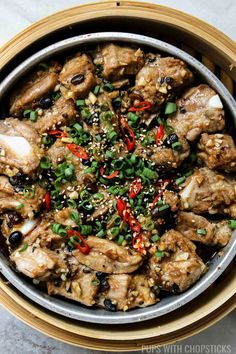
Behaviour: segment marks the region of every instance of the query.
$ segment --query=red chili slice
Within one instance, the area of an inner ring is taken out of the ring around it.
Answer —
[[[71,143],[69,144],[66,145],[66,146],[72,153],[74,155],[79,158],[81,158],[85,160],[88,160],[89,158],[89,156],[85,150],[81,147],[75,144]]]
[[[160,192],[154,199],[151,205],[151,208],[153,208],[159,200],[164,192],[164,190]]]
[[[60,138],[67,137],[67,133],[65,131],[57,130],[50,130],[49,132],[48,130],[48,135],[53,136],[57,137],[55,138]]]
[[[121,218],[123,218],[124,215],[123,214],[124,211],[127,210],[127,206],[125,201],[120,198],[118,199],[117,200],[117,207],[118,213]]]
[[[139,253],[146,254],[146,252],[143,242],[142,236],[139,233],[138,235],[132,238],[132,245],[134,249],[136,249]]]
[[[108,179],[112,179],[118,176],[119,172],[118,170],[114,171],[113,173],[109,175],[105,175],[104,172],[105,172],[105,168],[104,167],[100,167],[100,173],[103,178]]]
[[[164,125],[162,124],[161,123],[157,130],[155,138],[156,138],[156,144],[159,145],[160,145],[160,143],[164,135]]]
[[[129,198],[132,199],[139,193],[142,187],[142,183],[140,179],[141,178],[136,178],[133,182],[130,189],[129,194]]]
[[[139,233],[141,230],[141,226],[132,213],[132,211],[127,206],[126,202],[119,198],[117,201],[117,208],[119,216],[123,219],[122,226],[121,224],[121,229],[123,228],[124,224],[126,221],[128,222],[131,229],[135,232]]]
[[[135,135],[133,131],[129,126],[126,120],[123,116],[120,116],[120,124],[121,130],[124,136],[125,136],[127,148],[129,152],[133,150],[135,146]]]
[[[138,107],[132,107],[128,110],[129,112],[142,111],[150,109],[152,106],[152,104],[150,102],[146,101],[142,101],[138,103],[137,106]]]
[[[45,199],[45,205],[47,210],[50,210],[51,208],[51,196],[49,192],[46,192]]]
[[[83,238],[79,232],[71,229],[68,229],[67,231],[67,235],[69,239],[72,236],[74,236],[78,237],[81,242],[77,244],[76,243],[76,248],[79,249],[80,252],[84,254],[88,254],[90,251],[90,249],[84,238]]]
[[[128,218],[128,222],[129,224],[131,229],[135,232],[139,233],[141,230],[141,226],[137,220],[135,218],[132,213],[129,213]]]

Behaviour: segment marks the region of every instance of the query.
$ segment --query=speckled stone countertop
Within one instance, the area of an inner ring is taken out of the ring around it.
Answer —
[[[78,348],[68,345],[50,338],[29,327],[15,318],[0,306],[0,354],[76,354],[74,353],[88,354],[97,353],[89,350]],[[0,0],[0,45],[4,44],[9,39],[23,29],[34,22],[54,12],[84,3],[89,2],[85,0],[59,0],[55,1],[49,0]],[[158,349],[152,353],[178,353],[182,354],[186,353],[197,354],[236,353],[236,312],[234,312],[210,328],[188,339],[166,348]],[[196,16],[218,28],[234,40],[236,40],[236,0],[230,0],[160,0],[151,2],[169,6],[186,12]],[[96,352],[100,354],[106,352]]]

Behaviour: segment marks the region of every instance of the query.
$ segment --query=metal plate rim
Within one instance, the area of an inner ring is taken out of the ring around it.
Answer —
[[[135,323],[151,319],[162,316],[179,308],[195,298],[208,288],[224,271],[234,258],[236,251],[235,231],[229,243],[223,250],[224,254],[222,257],[216,256],[212,262],[208,271],[199,281],[184,293],[163,299],[158,303],[149,307],[136,309],[125,312],[109,312],[102,309],[86,308],[74,302],[73,305],[68,301],[49,296],[30,284],[16,272],[12,270],[6,258],[0,253],[0,265],[2,274],[22,293],[38,304],[51,311],[69,318],[87,322],[105,324],[120,324]],[[31,68],[43,60],[61,51],[70,49],[74,46],[78,46],[107,41],[122,41],[135,44],[148,46],[177,57],[187,62],[193,68],[218,92],[234,118],[234,123],[236,120],[236,104],[233,98],[228,91],[215,75],[201,63],[187,53],[169,44],[153,38],[137,34],[121,32],[102,32],[77,36],[63,40],[41,50],[27,59],[17,67],[4,79],[0,85],[0,100],[11,86],[23,75]]]

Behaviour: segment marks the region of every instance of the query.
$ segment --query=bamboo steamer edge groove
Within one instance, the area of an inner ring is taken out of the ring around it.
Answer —
[[[232,266],[227,271],[225,279],[211,289],[207,304],[203,298],[198,298],[189,304],[189,312],[177,318],[170,314],[170,323],[161,326],[153,321],[149,327],[145,329],[145,323],[137,325],[136,329],[128,330],[127,325],[121,333],[114,327],[105,328],[101,327],[97,329],[90,325],[67,320],[51,313],[45,313],[43,309],[29,302],[12,287],[5,284],[4,280],[0,278],[0,302],[16,316],[38,330],[53,337],[72,344],[92,349],[100,349],[113,351],[136,350],[140,349],[145,343],[159,345],[169,344],[194,334],[208,327],[234,309],[236,305],[235,297],[236,279]],[[88,4],[57,13],[34,24],[16,36],[1,48],[0,68],[4,68],[24,48],[43,38],[52,32],[69,25],[79,24],[85,21],[95,21],[101,18],[107,18],[115,14],[122,17],[129,16],[135,20],[138,18],[144,21],[156,22],[159,27],[165,24],[175,23],[176,31],[181,30],[181,45],[195,54],[197,50],[201,54],[203,63],[213,71],[216,67],[220,68],[220,78],[232,94],[235,86],[236,46],[234,42],[213,27],[189,15],[161,6],[136,2],[120,1],[122,2],[107,1],[92,4]],[[188,38],[189,34],[201,44],[194,48],[190,44]],[[221,58],[217,63],[212,60],[216,58],[210,52],[221,52]],[[188,36],[183,35],[184,30],[188,31]],[[155,35],[159,37],[158,30]],[[114,339],[108,340],[109,336]]]

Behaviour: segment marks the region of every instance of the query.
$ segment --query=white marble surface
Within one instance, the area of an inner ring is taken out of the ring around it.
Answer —
[[[73,354],[78,353],[85,354],[91,354],[92,351],[74,347],[52,339],[40,333],[24,324],[10,314],[4,309],[0,307],[0,354]],[[85,0],[11,0],[0,0],[0,46],[17,33],[32,23],[56,11],[89,2]],[[186,340],[178,343],[178,347],[166,348],[164,352],[177,353],[208,353],[212,354],[219,353],[236,353],[236,339],[235,335],[236,323],[236,313],[234,312],[218,323],[205,331]],[[204,20],[218,28],[235,40],[236,38],[236,0],[160,0],[152,2],[169,6],[187,12]],[[156,353],[161,352],[156,349]],[[203,345],[202,349],[199,345]]]

